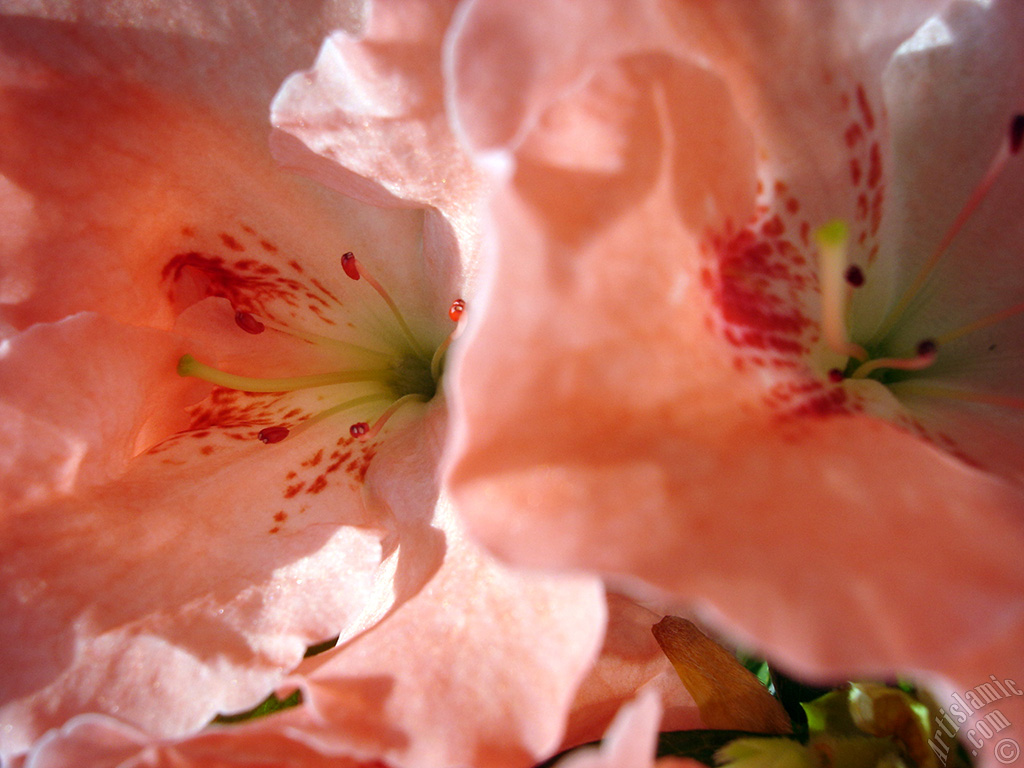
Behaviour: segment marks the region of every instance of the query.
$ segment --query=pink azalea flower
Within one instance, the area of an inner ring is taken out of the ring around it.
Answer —
[[[1024,111],[1024,10],[1012,0],[936,2],[773,2],[577,3],[537,0],[528,7],[478,0],[462,15],[451,58],[452,98],[461,129],[502,184],[491,205],[497,266],[483,278],[489,309],[471,321],[458,366],[457,454],[448,476],[472,534],[509,561],[536,566],[584,567],[636,578],[694,606],[789,670],[817,679],[913,672],[947,692],[1019,677],[1024,648],[1024,514],[1021,376],[1024,280],[1020,269],[1022,172],[1020,112]],[[1024,726],[1024,698],[1008,697],[999,706],[1018,734]],[[994,738],[976,750],[991,761]]]
[[[307,64],[325,31],[360,29],[363,16],[355,4],[308,3],[293,12],[271,2],[221,12],[201,3],[174,3],[142,11],[70,4],[4,17],[0,38],[3,207],[9,238],[0,285],[4,337],[0,361],[4,440],[0,554],[0,755],[19,760],[47,730],[96,716],[136,746],[193,734],[219,712],[248,709],[282,682],[310,645],[338,635],[343,647],[317,664],[335,671],[326,683],[309,674],[309,707],[333,740],[354,721],[366,750],[441,765],[484,757],[523,764],[557,748],[576,689],[600,650],[607,608],[602,585],[595,577],[529,577],[502,567],[464,540],[436,472],[447,431],[446,393],[439,376],[463,295],[472,314],[480,180],[449,131],[441,95],[440,46],[450,7],[412,2],[381,7],[359,43],[341,33],[326,42],[314,69],[289,81],[274,105],[277,158],[351,197],[283,171],[265,146],[270,99],[286,73]],[[49,736],[42,754],[77,754],[73,729]],[[428,694],[444,671],[458,697],[435,703]],[[382,716],[369,719],[354,691],[367,694]],[[664,668],[643,656],[646,667],[652,680]],[[631,677],[609,693],[624,699]]]

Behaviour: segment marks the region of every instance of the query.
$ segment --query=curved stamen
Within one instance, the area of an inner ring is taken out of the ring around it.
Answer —
[[[447,350],[460,331],[460,327],[459,323],[465,311],[465,301],[460,298],[453,301],[449,309],[449,317],[456,323],[456,327],[441,344],[436,350],[431,360],[430,369],[431,375],[435,382],[439,381],[442,370],[442,366]]]
[[[427,402],[428,398],[423,395],[414,393],[403,396],[394,402],[375,422],[371,428],[366,422],[361,422],[354,424],[350,427],[350,434],[355,438],[366,441],[375,437],[391,417],[404,405],[412,401]]]
[[[1024,311],[1024,303],[1020,303],[1009,308],[993,314],[973,322],[953,331],[948,332],[937,338],[935,343],[942,344],[946,344],[968,334],[1000,322]]]
[[[265,330],[265,325],[258,320],[250,313],[242,311],[236,311],[234,319],[239,328],[250,334],[255,335],[262,334]]]
[[[250,392],[271,393],[284,392],[336,384],[360,382],[379,382],[386,383],[395,373],[390,369],[381,369],[346,371],[295,377],[267,379],[241,376],[224,372],[199,362],[189,353],[180,358],[177,368],[178,375],[197,378],[214,384],[232,389]]]
[[[835,220],[817,229],[815,234],[819,253],[819,275],[822,309],[822,331],[830,349],[840,355],[862,361],[870,357],[864,348],[848,340],[846,333],[846,309],[851,288],[855,287],[856,272],[853,280],[848,279],[851,269],[847,269],[846,261],[848,240],[848,229],[842,220]]]
[[[957,216],[946,234],[921,268],[914,280],[884,318],[875,337],[881,339],[890,332],[922,288],[954,239],[985,198],[1011,158],[1020,153],[1022,142],[1024,138],[1024,115],[1015,115],[1011,122],[1006,136],[985,174]]]
[[[900,391],[925,396],[1014,409],[1024,410],[1024,398],[969,392],[953,388],[915,382],[901,382],[896,385]]]
[[[887,369],[910,371],[922,370],[932,365],[937,357],[937,344],[931,340],[925,340],[918,345],[917,354],[911,358],[877,358],[866,361],[851,374],[850,378],[855,379],[865,378],[876,370]]]
[[[308,429],[315,424],[340,412],[377,401],[391,399],[384,392],[352,399],[322,411],[301,422],[293,428],[289,429],[282,426],[277,426],[266,428],[260,431],[257,436],[263,443],[277,443],[288,437],[293,437]]]
[[[428,357],[409,327],[394,301],[379,282],[369,273],[352,252],[346,252],[341,258],[341,264],[346,274],[354,280],[365,279],[383,299],[396,319],[411,348],[416,355],[425,361]]]

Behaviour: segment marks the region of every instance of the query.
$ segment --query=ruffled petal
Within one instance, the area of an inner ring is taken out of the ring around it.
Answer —
[[[337,386],[284,394],[255,395],[220,389],[190,409],[187,423],[167,426],[168,414],[180,415],[197,386],[173,372],[183,340],[81,315],[51,326],[37,326],[9,341],[4,378],[8,402],[35,425],[46,425],[61,441],[25,439],[13,444],[11,493],[19,493],[24,511],[5,510],[0,570],[5,596],[2,648],[6,675],[0,706],[7,729],[0,737],[3,753],[16,755],[46,730],[83,711],[107,712],[158,736],[176,737],[202,726],[216,713],[251,708],[299,662],[307,646],[340,634],[344,640],[373,625],[396,603],[411,597],[439,566],[445,541],[428,523],[438,493],[435,467],[446,420],[443,408],[407,406],[394,423],[415,417],[432,438],[362,442],[350,437],[344,416],[325,420],[269,446],[255,439],[259,428],[299,420],[345,398]],[[255,338],[237,328],[226,300],[213,297],[184,312],[177,329],[227,357],[270,355],[277,367],[317,361],[309,344],[270,330]],[[43,479],[25,471],[48,468],[58,448],[68,455]],[[382,480],[368,481],[380,498],[368,505],[364,483],[371,465]],[[40,355],[51,363],[44,369],[32,366]],[[161,403],[160,392],[178,393]]]
[[[388,520],[367,513],[361,502],[361,487],[345,472],[330,474],[336,460],[327,455],[336,438],[315,429],[270,448],[252,440],[242,448],[203,440],[139,458],[116,483],[6,519],[3,526],[4,636],[5,675],[3,720],[11,727],[0,736],[6,754],[23,748],[42,732],[85,710],[112,713],[158,736],[176,736],[198,728],[217,713],[253,707],[301,659],[306,647],[338,633],[349,634],[364,627],[390,605],[390,590],[378,588],[377,579],[389,580],[388,569],[381,566]],[[203,456],[196,443],[217,446],[218,452]]]
[[[0,498],[4,516],[19,509],[105,482],[121,473],[140,448],[185,426],[184,407],[194,395],[190,386],[170,375],[183,349],[183,339],[145,329],[124,326],[97,315],[80,314],[53,324],[35,326],[2,342],[0,349],[0,403],[4,447],[0,461]]]
[[[5,85],[0,107],[4,217],[18,237],[4,238],[5,268],[0,283],[3,321],[21,328],[83,310],[100,311],[125,321],[167,326],[171,318],[159,270],[176,255],[193,253],[231,263],[275,251],[300,259],[317,250],[332,228],[346,234],[332,248],[363,246],[358,217],[346,227],[354,209],[325,211],[309,183],[284,178],[266,149],[267,112],[274,82],[311,57],[323,29],[352,16],[343,6],[326,7],[285,33],[279,25],[282,12],[266,2],[221,15],[195,3],[152,10],[93,8],[99,19],[54,2],[36,13],[5,16],[0,42],[0,80]]]
[[[458,764],[509,766],[529,764],[551,755],[562,739],[566,716],[577,686],[598,653],[605,620],[604,599],[599,582],[587,577],[556,578],[516,572],[499,565],[464,538],[450,508],[442,505],[434,522],[447,535],[444,565],[422,591],[369,633],[336,650],[308,660],[298,671],[306,703],[322,722],[302,737],[320,750],[379,758],[393,765],[430,767]]]
[[[442,93],[441,46],[454,4],[406,0],[375,6],[365,34],[359,40],[340,32],[326,39],[311,70],[296,74],[285,83],[274,102],[272,120],[277,129],[270,139],[279,162],[343,193],[375,205],[425,208],[423,257],[438,270],[432,281],[440,285],[445,274],[466,280],[457,267],[468,266],[478,249],[479,234],[477,202],[482,192],[482,179],[451,132]]]
[[[666,768],[696,768],[701,764],[693,760],[676,758],[655,759],[661,711],[657,696],[650,692],[641,694],[620,709],[599,746],[587,747],[569,755],[557,764],[562,768],[652,768],[656,765]]]
[[[25,768],[59,768],[69,765],[87,765],[91,768],[159,768],[170,765],[180,768],[250,768],[263,765],[287,765],[293,768],[355,768],[367,764],[337,756],[327,756],[286,735],[286,725],[294,728],[301,719],[301,713],[289,712],[287,718],[264,719],[245,725],[222,728],[210,728],[199,734],[180,740],[157,740],[110,717],[95,715],[80,715],[60,729],[49,732],[33,749]]]

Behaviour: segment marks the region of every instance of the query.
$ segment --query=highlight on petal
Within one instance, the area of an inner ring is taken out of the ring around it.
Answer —
[[[121,472],[140,447],[184,427],[184,406],[190,401],[192,388],[168,375],[168,368],[182,352],[182,339],[154,331],[122,325],[101,316],[83,313],[52,324],[40,324],[4,340],[0,349],[0,395],[5,448],[0,466],[0,497],[5,514],[106,482]]]

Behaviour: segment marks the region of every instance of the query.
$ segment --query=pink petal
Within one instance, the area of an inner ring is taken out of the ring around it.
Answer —
[[[552,754],[562,739],[567,712],[577,685],[597,654],[604,621],[603,594],[598,582],[584,577],[555,578],[514,572],[497,564],[462,537],[449,506],[442,504],[434,521],[448,536],[444,565],[423,590],[372,631],[335,651],[310,659],[299,669],[306,703],[324,723],[319,729],[309,729],[303,740],[323,751],[374,757],[397,766],[437,766],[463,764],[503,766],[526,765]]]
[[[312,431],[273,447],[250,441],[246,450],[226,448],[201,461],[188,461],[181,449],[141,457],[118,482],[77,497],[43,506],[4,521],[2,576],[5,596],[3,721],[14,728],[2,735],[4,752],[21,749],[43,731],[82,711],[110,712],[156,735],[174,736],[196,729],[220,711],[236,711],[253,706],[301,659],[306,646],[337,634],[358,631],[380,614],[390,595],[375,582],[390,578],[381,566],[384,521],[364,512],[357,484],[325,475],[327,462],[306,470],[324,451],[323,431]],[[303,473],[294,482],[302,491],[291,495],[287,472]]]
[[[122,472],[140,447],[185,427],[184,407],[194,397],[194,388],[170,374],[184,349],[182,339],[145,329],[120,325],[98,315],[80,314],[53,324],[37,325],[4,341],[0,350],[0,409],[4,411],[0,495],[5,516],[21,508],[103,483]]]

